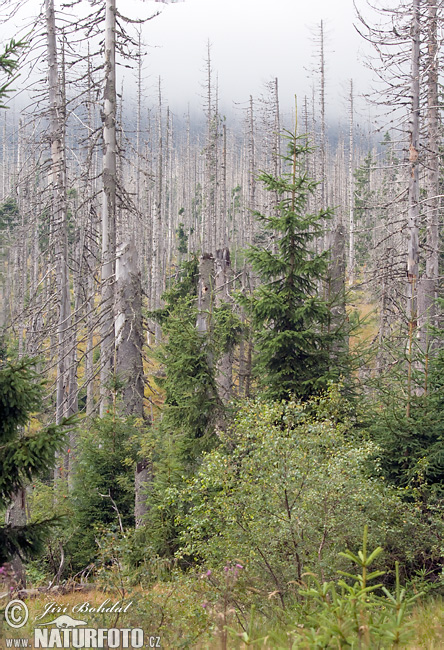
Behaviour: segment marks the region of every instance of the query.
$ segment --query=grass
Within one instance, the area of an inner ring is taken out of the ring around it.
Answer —
[[[444,602],[442,597],[436,597],[418,604],[414,609],[411,618],[414,631],[414,640],[408,647],[412,650],[442,650],[444,647]]]
[[[0,648],[5,648],[4,637],[33,639],[36,618],[51,606],[47,615],[38,621],[50,622],[65,611],[74,618],[88,621],[88,627],[96,628],[125,627],[142,627],[146,636],[161,637],[163,650],[167,648],[190,648],[198,650],[221,648],[221,621],[217,611],[209,612],[202,607],[204,596],[200,582],[195,579],[176,583],[159,583],[149,590],[137,588],[122,597],[122,592],[98,589],[91,592],[76,592],[55,596],[44,595],[28,599],[29,621],[23,628],[12,630],[5,625],[0,640]],[[435,597],[416,604],[410,618],[413,631],[413,640],[405,648],[412,650],[441,650],[444,646],[444,600],[440,597]],[[106,608],[118,602],[124,606],[132,603],[125,614],[91,612],[92,608],[97,608],[109,598]],[[248,648],[239,636],[229,634],[226,648],[233,649]],[[267,627],[277,629],[271,620],[265,624],[259,620],[256,638],[267,637]],[[276,646],[263,641],[252,647],[275,650]],[[233,615],[229,625],[236,628],[235,619]],[[76,605],[76,611],[71,611]]]

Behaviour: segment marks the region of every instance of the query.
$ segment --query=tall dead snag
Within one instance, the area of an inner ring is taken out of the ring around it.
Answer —
[[[324,210],[327,202],[327,189],[326,166],[326,126],[325,91],[325,49],[324,24],[321,19],[319,34],[319,50],[320,96],[320,118],[321,122],[320,147],[320,156],[321,168],[320,173],[321,179],[320,183],[321,195],[321,209]]]
[[[54,4],[53,0],[46,0],[47,49],[48,63],[49,97],[49,132],[51,151],[51,170],[50,174],[52,194],[52,219],[56,261],[56,276],[58,299],[57,397],[56,421],[60,422],[62,418],[74,412],[76,399],[71,395],[70,382],[72,375],[70,371],[71,351],[75,344],[71,339],[71,314],[69,284],[67,226],[66,166],[65,153],[65,108],[63,104],[59,78]]]
[[[248,243],[249,244],[253,242],[254,221],[253,216],[256,206],[256,164],[255,141],[255,123],[253,98],[250,94],[249,110],[247,115],[248,141],[248,209],[246,215],[246,223],[244,228],[242,228],[242,232],[246,231],[242,244]]]
[[[142,309],[142,293],[141,276],[138,266],[137,250],[133,241],[118,247],[116,262],[116,281],[115,285],[116,303],[115,335],[116,355],[116,374],[123,383],[122,395],[123,401],[123,409],[126,415],[143,419],[143,406],[144,384],[142,350],[143,342]],[[151,464],[147,458],[137,461],[135,473],[135,516],[136,528],[140,526],[147,511],[145,489],[150,479],[151,473]]]
[[[201,249],[214,251],[216,247],[218,204],[219,166],[218,155],[218,144],[220,131],[219,126],[219,117],[217,103],[217,90],[213,85],[213,73],[211,63],[211,46],[208,41],[207,48],[207,57],[206,64],[207,72],[205,114],[207,123],[206,141],[204,151],[204,178],[201,235]]]
[[[425,204],[426,214],[426,249],[425,272],[418,285],[418,321],[420,332],[420,344],[422,352],[427,355],[431,340],[430,326],[436,325],[436,300],[438,288],[439,238],[439,212],[440,204],[439,193],[439,109],[438,82],[438,52],[437,29],[437,0],[428,0],[427,33],[427,102],[426,117],[427,139],[427,176],[426,180],[427,200]]]
[[[107,383],[112,375],[114,366],[114,320],[113,315],[116,248],[116,191],[117,183],[116,162],[117,150],[116,127],[116,0],[106,0],[105,9],[105,59],[104,68],[105,74],[103,120],[103,167],[102,246],[101,329],[101,393],[100,414],[104,413],[107,403]]]
[[[116,371],[123,382],[123,402],[126,413],[141,418],[143,414],[143,403],[144,385],[142,355],[143,336],[142,319],[142,299],[141,276],[138,267],[137,251],[133,239],[129,243],[119,246],[116,262],[116,281],[115,285],[116,303],[115,335],[116,355]]]
[[[229,308],[231,300],[229,290],[231,277],[230,256],[228,248],[224,248],[216,251],[215,269],[215,308],[227,306]],[[233,347],[229,340],[225,349],[217,364],[216,382],[220,399],[225,404],[232,398],[232,377],[233,355]]]
[[[349,238],[348,271],[348,276],[349,284],[353,285],[354,281],[355,261],[355,236],[354,213],[354,187],[353,164],[354,142],[354,106],[353,81],[351,78],[350,83],[350,95],[349,99],[350,103],[349,153]]]
[[[411,65],[411,110],[409,124],[409,175],[408,198],[408,221],[407,225],[408,243],[407,268],[407,314],[409,334],[408,341],[408,393],[407,414],[409,418],[412,374],[412,349],[414,333],[417,327],[417,290],[419,255],[419,231],[418,227],[419,213],[419,122],[420,100],[420,0],[413,0]]]
[[[162,124],[162,104],[161,81],[159,77],[158,96],[158,134],[157,157],[157,171],[155,183],[155,210],[153,216],[151,258],[151,279],[152,283],[151,300],[154,309],[159,309],[161,304],[162,286],[162,275],[164,244],[162,233],[163,229],[163,216],[164,212],[163,201],[164,194],[163,169],[163,149]],[[159,323],[154,324],[156,343],[160,342],[161,336],[161,329]]]

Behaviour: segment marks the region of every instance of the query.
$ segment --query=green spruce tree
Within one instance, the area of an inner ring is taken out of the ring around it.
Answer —
[[[65,441],[65,433],[70,422],[66,420],[60,425],[50,425],[41,429],[36,433],[24,430],[32,415],[40,409],[43,391],[43,387],[34,369],[32,359],[22,359],[14,363],[0,361],[0,507],[2,511],[8,507],[17,492],[23,489],[35,477],[47,475],[50,469],[54,464],[55,452],[62,449]],[[0,565],[18,556],[24,558],[31,558],[43,548],[44,539],[53,520],[45,520],[20,526],[0,525]]]
[[[329,304],[319,296],[319,288],[326,277],[328,264],[328,250],[318,255],[314,250],[313,240],[323,235],[323,223],[331,217],[330,208],[315,214],[306,214],[307,198],[315,192],[317,183],[308,178],[304,170],[304,157],[308,150],[304,139],[287,132],[288,152],[283,158],[288,171],[279,178],[265,172],[258,178],[264,183],[266,190],[279,196],[279,201],[270,215],[255,213],[264,230],[274,238],[274,247],[252,246],[247,253],[247,258],[262,282],[250,297],[242,297],[241,301],[251,316],[255,337],[255,371],[268,398],[275,399],[286,399],[291,395],[304,399],[323,390],[330,379],[337,378],[340,373],[339,368],[332,368],[330,362],[330,350],[341,334],[332,330]]]
[[[145,554],[172,557],[177,549],[179,531],[176,522],[179,504],[178,497],[188,476],[193,473],[203,452],[213,448],[217,441],[214,431],[216,420],[221,407],[217,392],[214,365],[208,362],[209,350],[215,362],[218,356],[210,332],[204,334],[196,329],[197,309],[198,260],[194,255],[190,260],[181,264],[174,282],[163,295],[164,307],[148,315],[161,323],[164,342],[155,353],[155,358],[162,364],[162,375],[155,378],[163,392],[165,399],[162,410],[162,416],[156,419],[143,444],[143,454],[152,460],[153,477],[147,497],[148,512],[145,518],[145,526],[136,532]]]

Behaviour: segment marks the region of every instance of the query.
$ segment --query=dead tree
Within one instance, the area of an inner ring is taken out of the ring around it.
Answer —
[[[231,300],[230,295],[231,271],[229,250],[225,248],[216,251],[215,268],[215,277],[214,281],[215,289],[215,307],[230,307]],[[230,340],[217,363],[216,382],[220,399],[225,404],[232,398],[232,387],[233,381],[232,377],[233,363],[233,346]]]
[[[103,122],[103,169],[102,173],[103,187],[102,218],[102,253],[101,318],[101,398],[100,409],[102,415],[106,409],[109,389],[108,384],[114,372],[114,320],[113,316],[116,249],[116,202],[117,180],[116,99],[116,4],[115,0],[106,0],[105,11],[104,71],[105,75],[102,118]]]

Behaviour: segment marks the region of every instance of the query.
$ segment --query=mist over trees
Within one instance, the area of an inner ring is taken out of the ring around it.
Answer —
[[[191,647],[198,642],[223,644],[268,637],[273,648],[289,637],[297,647],[333,647],[333,642],[361,643],[360,647],[398,647],[412,633],[403,618],[419,591],[436,594],[442,590],[443,421],[442,142],[440,75],[443,8],[440,0],[405,0],[376,9],[362,1],[356,6],[356,28],[375,53],[368,61],[378,79],[377,90],[365,94],[379,115],[375,133],[356,113],[355,79],[329,79],[323,20],[314,30],[311,96],[298,97],[292,112],[282,112],[278,78],[269,79],[259,96],[249,95],[231,114],[223,115],[210,42],[203,53],[201,116],[178,116],[170,108],[159,77],[154,102],[145,99],[148,64],[140,26],[149,20],[155,30],[157,7],[129,20],[117,0],[58,8],[49,0],[22,43],[10,42],[1,58],[0,230],[0,412],[2,509],[7,521],[0,529],[1,579],[8,595],[32,585],[108,588],[124,600],[137,585],[148,596],[150,612],[138,601],[134,616],[166,636],[169,647]],[[339,126],[327,120],[328,89],[342,81],[347,89],[347,113]],[[21,89],[31,68],[30,105],[19,111],[7,110],[7,95]],[[128,95],[118,69],[130,70],[136,85],[135,97]],[[183,612],[164,596],[170,588],[187,603]],[[341,599],[347,630],[337,625],[336,597]],[[341,598],[336,592],[339,570],[347,572]],[[406,583],[409,600],[400,595],[400,579]],[[6,2],[3,9],[13,14],[20,6]],[[367,555],[367,544],[385,549]]]

